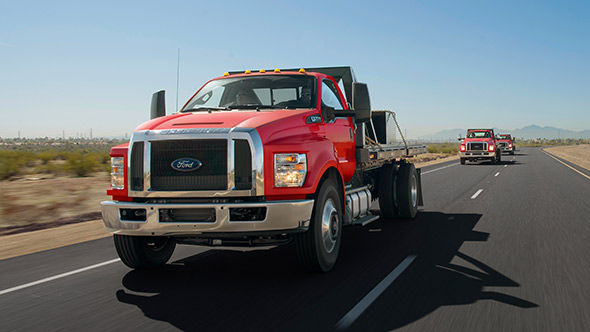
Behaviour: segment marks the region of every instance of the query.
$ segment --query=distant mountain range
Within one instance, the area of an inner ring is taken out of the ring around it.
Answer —
[[[590,130],[576,131],[547,126],[543,127],[535,125],[530,125],[519,129],[504,129],[494,128],[495,133],[508,133],[517,138],[531,139],[540,138],[550,139],[561,138],[572,138],[576,139],[581,138],[590,138]],[[443,130],[433,134],[419,137],[419,139],[424,140],[441,141],[456,140],[457,137],[465,135],[467,129],[456,128],[458,129],[453,129]]]

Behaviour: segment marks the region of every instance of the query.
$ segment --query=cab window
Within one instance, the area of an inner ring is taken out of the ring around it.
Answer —
[[[322,80],[322,105],[334,108],[336,110],[344,110],[342,105],[335,86],[333,82],[329,80]]]

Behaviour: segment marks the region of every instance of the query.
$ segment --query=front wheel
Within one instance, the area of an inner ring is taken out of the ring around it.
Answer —
[[[121,235],[115,234],[113,237],[116,250],[123,263],[131,268],[138,269],[146,269],[155,268],[165,264],[170,258],[174,251],[176,243],[173,239],[165,237],[148,237]]]
[[[334,266],[338,257],[341,242],[342,222],[342,206],[340,196],[337,191],[336,186],[332,180],[327,180],[322,183],[314,205],[309,228],[305,233],[298,234],[295,239],[296,245],[297,258],[300,265],[306,269],[318,272],[326,272],[331,270]]]
[[[460,158],[460,163],[461,165],[465,165],[466,161],[465,159],[467,158]]]

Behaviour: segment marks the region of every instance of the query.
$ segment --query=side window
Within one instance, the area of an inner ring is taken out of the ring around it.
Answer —
[[[328,80],[322,80],[322,104],[327,106],[332,107],[336,110],[343,110],[343,107],[338,96],[337,90],[332,81]]]

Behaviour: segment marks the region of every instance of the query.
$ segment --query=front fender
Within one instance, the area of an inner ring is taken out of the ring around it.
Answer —
[[[286,140],[276,141],[271,144],[265,145],[265,196],[271,200],[275,196],[307,195],[315,193],[323,174],[331,167],[338,169],[338,162],[334,153],[334,146],[331,141],[322,137],[317,136],[313,138],[306,137],[298,139],[294,137]],[[274,186],[274,153],[306,153],[307,157],[307,173],[304,186],[295,188],[278,188]]]

